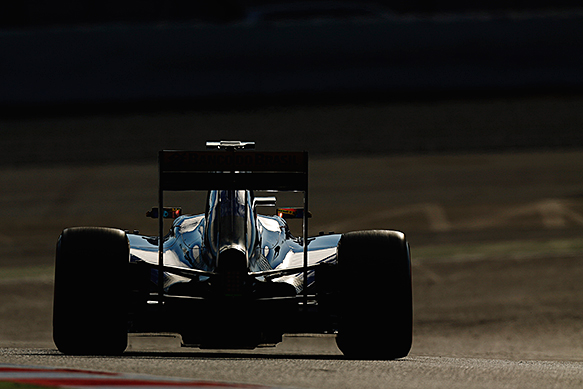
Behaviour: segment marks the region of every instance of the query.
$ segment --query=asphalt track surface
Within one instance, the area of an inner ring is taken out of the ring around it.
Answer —
[[[85,165],[8,167],[0,169],[2,221],[0,232],[2,275],[0,279],[0,363],[55,366],[298,388],[384,388],[443,387],[454,388],[581,387],[583,383],[583,169],[583,152],[576,150],[455,155],[319,157],[311,161],[310,175],[311,233],[376,228],[393,228],[405,231],[412,245],[415,324],[414,345],[409,357],[395,361],[360,361],[343,359],[330,337],[288,337],[275,349],[212,352],[179,348],[177,338],[136,337],[123,357],[65,356],[56,351],[51,340],[52,265],[55,240],[62,228],[74,225],[98,225],[115,226],[155,234],[156,223],[142,216],[156,201],[156,165],[150,164]],[[188,212],[198,212],[202,205],[178,196],[174,200]]]

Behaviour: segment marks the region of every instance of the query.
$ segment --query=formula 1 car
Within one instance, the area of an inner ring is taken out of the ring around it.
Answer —
[[[57,242],[54,292],[53,337],[58,350],[67,354],[121,355],[127,347],[129,333],[180,333],[183,346],[226,349],[274,346],[290,333],[335,333],[338,347],[348,358],[393,359],[407,356],[412,344],[412,304],[410,250],[403,232],[387,230],[363,231],[308,237],[308,161],[306,152],[255,152],[253,142],[222,141],[208,142],[206,151],[160,151],[159,156],[159,203],[146,215],[158,219],[159,236],[146,236],[113,228],[91,227],[66,228]],[[208,190],[205,213],[197,215],[182,215],[181,208],[164,207],[165,191]],[[277,208],[273,216],[257,214],[258,207],[275,206],[276,197],[256,196],[257,192],[295,191],[303,194],[303,207]],[[288,222],[292,218],[302,219],[302,237],[292,236]],[[164,235],[164,218],[173,219],[170,231]]]

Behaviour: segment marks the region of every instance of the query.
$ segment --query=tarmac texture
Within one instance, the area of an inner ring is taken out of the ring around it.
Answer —
[[[289,337],[275,349],[239,352],[223,351],[214,353],[178,348],[176,338],[136,338],[127,354],[121,358],[69,357],[57,353],[51,340],[52,266],[56,239],[63,228],[76,225],[112,226],[156,235],[156,223],[143,215],[156,203],[157,177],[155,161],[115,161],[83,163],[81,157],[55,164],[53,149],[46,149],[46,162],[3,166],[0,170],[2,222],[0,226],[0,347],[0,362],[60,366],[256,384],[319,388],[446,387],[502,388],[507,387],[580,387],[583,383],[583,215],[583,152],[577,149],[512,150],[472,153],[392,154],[388,153],[316,155],[310,162],[310,205],[314,216],[310,221],[310,233],[380,228],[405,230],[412,248],[415,327],[413,348],[409,357],[395,362],[343,360],[330,337]],[[184,192],[169,200],[189,213],[203,212],[202,199]],[[511,115],[499,123],[509,131],[530,121]],[[117,117],[129,129],[144,118]],[[203,148],[204,138],[199,143],[175,144],[181,148]],[[45,119],[48,127],[74,119]],[[39,133],[38,121],[30,122],[27,133]],[[580,119],[577,113],[563,119],[571,125]],[[326,147],[325,137],[309,147]],[[292,205],[293,199],[284,198],[278,205]],[[230,120],[243,113],[237,113],[220,120]],[[168,124],[179,119],[168,114]],[[96,135],[89,132],[79,143]],[[526,101],[512,103],[534,106]],[[103,119],[95,118],[90,128]],[[28,152],[43,153],[39,148]]]

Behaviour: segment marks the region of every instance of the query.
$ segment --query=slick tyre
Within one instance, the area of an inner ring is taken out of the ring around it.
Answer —
[[[410,255],[409,247],[404,234],[397,231],[375,230],[377,231],[360,231],[343,234],[338,245],[339,317],[339,326],[336,341],[339,348],[346,357],[357,359],[395,359],[407,356],[412,346],[412,297]]]
[[[127,286],[129,255],[129,244],[125,232],[116,229],[92,227],[79,227],[64,230],[58,240],[56,253],[53,316],[53,338],[58,350],[66,354],[101,355],[115,355],[123,353],[127,346]]]

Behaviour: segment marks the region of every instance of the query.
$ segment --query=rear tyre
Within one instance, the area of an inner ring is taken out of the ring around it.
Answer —
[[[358,359],[394,359],[407,356],[412,346],[412,297],[410,256],[409,247],[404,234],[397,231],[376,230],[354,232],[343,234],[338,244],[339,308],[339,326],[336,341],[339,348],[346,357]]]
[[[93,227],[66,228],[59,238],[56,251],[53,320],[53,339],[58,349],[65,354],[84,354],[115,355],[123,353],[127,346],[127,301],[128,291],[127,286],[129,255],[129,245],[125,232],[116,229]]]

